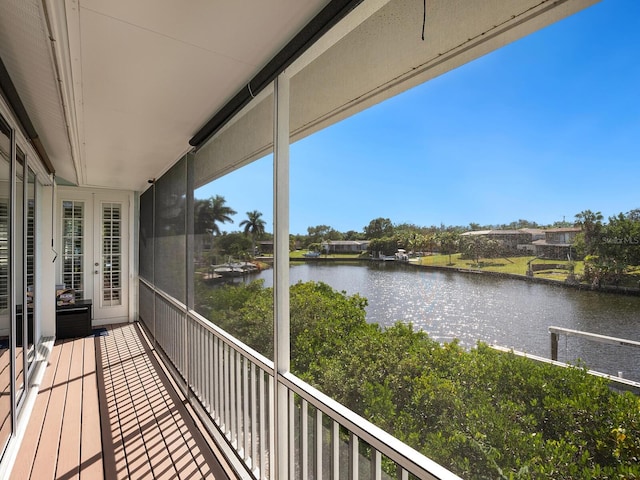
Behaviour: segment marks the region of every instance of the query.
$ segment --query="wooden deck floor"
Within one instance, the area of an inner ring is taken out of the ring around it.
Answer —
[[[11,475],[11,479],[108,479],[229,479],[231,474],[229,467],[219,462],[210,446],[212,441],[204,436],[185,407],[184,400],[174,389],[150,349],[139,329],[134,323],[107,327],[100,336],[56,342],[51,355],[26,432]]]

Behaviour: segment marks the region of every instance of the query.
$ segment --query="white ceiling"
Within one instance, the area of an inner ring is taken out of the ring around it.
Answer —
[[[0,55],[59,175],[67,180],[80,185],[139,190],[189,149],[188,141],[210,117],[232,97],[304,26],[327,4],[328,0],[44,0],[0,0]],[[53,53],[48,39],[48,29],[55,40]],[[58,75],[63,83],[60,90],[56,81]],[[67,104],[66,118],[61,106]]]

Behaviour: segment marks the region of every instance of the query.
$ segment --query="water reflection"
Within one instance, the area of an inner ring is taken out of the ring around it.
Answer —
[[[387,327],[397,321],[410,322],[439,341],[446,342],[456,338],[465,346],[472,347],[479,340],[550,358],[550,337],[547,328],[552,325],[640,341],[640,297],[624,296],[577,290],[481,275],[423,270],[409,266],[389,264],[318,264],[293,264],[290,271],[291,283],[310,280],[321,281],[349,294],[359,293],[368,299],[367,319]],[[640,349],[597,344],[582,339],[562,337],[559,349],[559,360],[574,362],[580,358],[590,368],[612,374],[622,371],[626,378],[640,380]],[[261,272],[258,278],[263,278],[267,286],[272,285],[272,270]]]

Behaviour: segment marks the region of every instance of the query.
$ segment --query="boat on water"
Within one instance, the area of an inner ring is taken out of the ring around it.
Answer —
[[[402,249],[398,249],[398,251],[393,255],[386,255],[381,252],[378,253],[378,257],[373,260],[386,261],[398,261],[409,262],[409,256],[406,251],[407,250]]]
[[[401,261],[408,262],[409,260],[409,256],[406,251],[407,250],[402,249],[398,249],[394,256],[396,260]]]
[[[248,262],[230,262],[226,264],[213,266],[213,273],[218,275],[224,278],[237,277],[252,273],[258,272],[259,268],[254,263]]]
[[[316,251],[308,251],[310,252],[303,253],[303,257],[308,258],[316,258],[320,257],[321,253]]]
[[[230,265],[220,266],[213,269],[214,273],[219,275],[222,277],[237,277],[241,276],[246,272],[241,268]]]

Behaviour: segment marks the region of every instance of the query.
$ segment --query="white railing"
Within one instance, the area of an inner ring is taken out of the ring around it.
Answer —
[[[559,335],[563,334],[567,336],[571,336],[580,337],[595,342],[618,346],[625,346],[637,348],[640,348],[640,342],[632,340],[608,336],[582,331],[560,327],[550,326],[548,330],[550,334],[551,342],[551,360],[558,360],[558,343]]]
[[[394,478],[405,480],[410,478],[454,480],[458,477],[291,374],[280,376],[278,382],[288,390],[287,438],[275,438],[275,383],[273,362],[245,345],[195,312],[187,310],[184,305],[140,279],[140,316],[149,333],[187,387],[191,400],[199,403],[197,410],[207,414],[204,424],[213,423],[224,436],[250,474],[256,479],[267,480],[273,470],[276,448],[287,449],[290,478],[305,480],[328,478],[369,478],[378,480]]]

